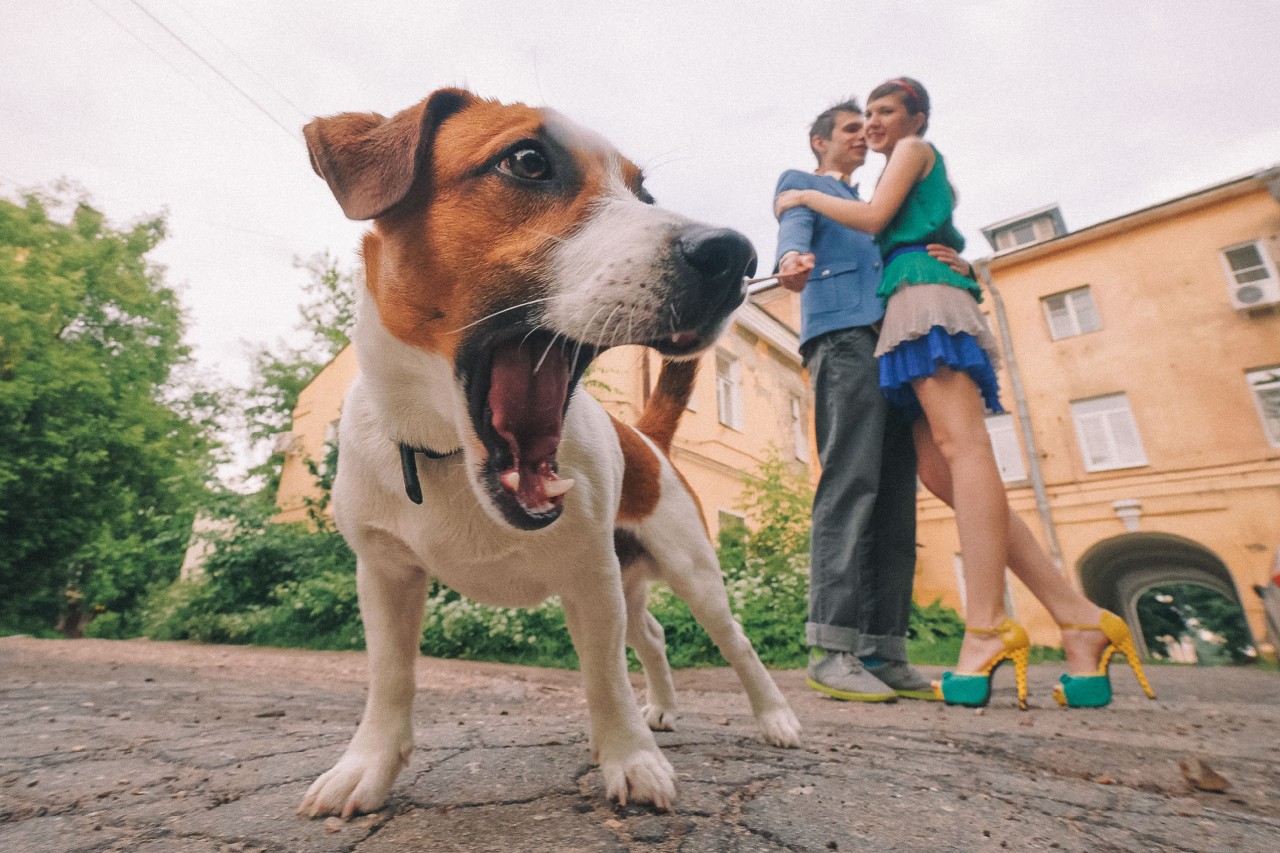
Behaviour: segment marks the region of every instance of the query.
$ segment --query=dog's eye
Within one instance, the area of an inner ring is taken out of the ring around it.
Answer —
[[[499,165],[499,170],[518,178],[529,180],[548,180],[551,176],[551,167],[546,157],[540,149],[533,147],[523,147],[514,151],[501,161]]]

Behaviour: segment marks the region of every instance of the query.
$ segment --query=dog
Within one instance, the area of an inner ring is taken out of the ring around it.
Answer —
[[[798,746],[800,725],[730,611],[719,566],[696,500],[666,455],[691,391],[698,354],[713,343],[744,298],[743,279],[754,270],[755,250],[739,232],[703,225],[653,205],[640,169],[600,137],[548,109],[502,103],[451,87],[393,116],[348,113],[314,120],[304,128],[313,168],[325,180],[348,218],[373,222],[361,245],[366,276],[353,337],[360,369],[342,407],[333,507],[335,522],[357,556],[357,580],[370,672],[366,709],[352,740],[335,766],[312,783],[298,811],[308,816],[379,810],[414,745],[411,710],[425,596],[432,577],[480,603],[526,608],[558,594],[581,663],[590,718],[590,747],[611,799],[671,807],[676,794],[675,775],[651,733],[672,726],[675,696],[661,627],[646,608],[648,585],[660,578],[683,598],[742,680],[764,740],[781,748]],[[593,355],[623,343],[647,345],[665,356],[657,387],[634,428],[613,419],[577,384]],[[647,704],[640,709],[627,677],[625,644],[635,648],[647,678]]]

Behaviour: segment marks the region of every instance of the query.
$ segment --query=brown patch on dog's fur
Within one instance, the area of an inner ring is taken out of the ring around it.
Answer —
[[[665,452],[669,452],[678,424],[691,396],[700,362],[695,359],[686,361],[664,360],[655,389],[635,425],[636,429],[648,436]]]
[[[572,193],[543,192],[515,185],[487,166],[520,139],[547,138],[550,113],[521,104],[504,104],[447,89],[389,119],[373,114],[350,114],[317,120],[306,128],[316,170],[330,182],[350,218],[379,217],[365,243],[367,281],[383,323],[391,334],[409,345],[453,359],[465,328],[496,311],[545,296],[540,286],[546,253],[588,219],[592,204],[604,194],[613,152],[596,145],[562,145],[573,156],[576,181]],[[375,139],[382,172],[372,173],[364,159],[355,157],[359,140]],[[620,158],[624,182],[637,188],[642,177],[636,165]],[[444,107],[433,109],[442,96]]]
[[[618,521],[634,521],[648,516],[657,505],[660,495],[660,462],[653,450],[632,427],[611,417],[624,458],[624,471],[622,493],[618,511]]]

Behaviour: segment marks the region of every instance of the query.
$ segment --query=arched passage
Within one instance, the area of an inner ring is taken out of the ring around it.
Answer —
[[[1099,605],[1123,617],[1129,625],[1140,655],[1150,656],[1138,619],[1137,604],[1143,593],[1156,587],[1177,584],[1195,584],[1214,590],[1238,606],[1242,602],[1229,571],[1220,558],[1199,543],[1173,534],[1157,533],[1129,533],[1098,542],[1083,555],[1078,563],[1079,575],[1085,595]]]

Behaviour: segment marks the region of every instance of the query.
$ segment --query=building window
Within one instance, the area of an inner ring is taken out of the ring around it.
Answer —
[[[791,407],[791,419],[795,459],[808,463],[809,459],[809,446],[808,435],[805,424],[803,401],[793,394],[790,399]]]
[[[1012,414],[1001,414],[987,417],[985,423],[1002,480],[1007,483],[1027,480],[1026,468],[1017,437]]]
[[[747,531],[745,516],[740,513],[720,508],[717,513],[718,539],[725,536],[744,537]]]
[[[743,411],[739,360],[728,353],[720,351],[717,355],[717,369],[716,373],[718,414],[719,421],[724,425],[739,431],[743,430]]]
[[[1280,286],[1274,266],[1259,240],[1221,249],[1221,257],[1229,282],[1230,295],[1233,305],[1238,308],[1256,307],[1280,302]]]
[[[1042,299],[1043,307],[1053,341],[1100,330],[1102,325],[1090,288],[1086,286]]]
[[[1273,367],[1251,371],[1246,374],[1246,380],[1253,395],[1270,446],[1280,448],[1280,364]]]
[[[957,585],[961,602],[961,614],[967,614],[967,589],[965,579],[965,567],[962,553],[954,553],[953,558],[953,568],[955,572]],[[1018,617],[1014,599],[1011,592],[1010,573],[1007,568],[1004,573],[1003,596],[1006,614],[1008,618],[1016,621]]]
[[[1048,217],[1042,217],[1019,223],[996,233],[996,250],[1004,250],[1031,244],[1058,236],[1058,232],[1052,219]]]
[[[1143,466],[1148,462],[1127,398],[1123,393],[1073,402],[1070,406],[1086,470],[1092,472]]]

